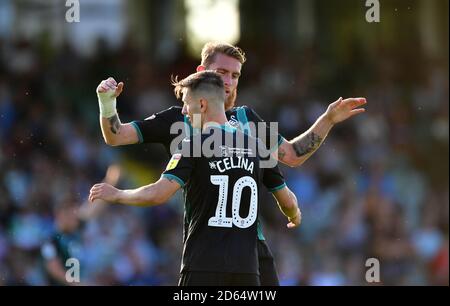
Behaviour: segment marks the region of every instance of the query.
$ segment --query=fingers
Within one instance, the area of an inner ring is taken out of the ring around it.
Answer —
[[[97,189],[103,186],[105,184],[103,183],[99,183],[94,185],[93,186],[91,189],[91,191],[95,189]]]
[[[108,79],[104,80],[103,79],[97,88],[97,92],[100,93],[104,93],[108,91],[108,90],[112,90],[116,92],[116,91],[119,87],[117,83],[114,78],[110,77]],[[119,95],[123,88],[123,83],[122,82],[118,84],[122,84],[120,87],[120,90]]]
[[[343,103],[353,109],[361,106],[367,103],[367,100],[364,98],[347,98],[349,99],[345,99]]]
[[[90,202],[94,202],[95,200],[100,199],[102,198],[102,194],[101,191],[97,190],[99,191],[91,191],[89,196],[89,200]]]
[[[300,223],[301,222],[290,222],[287,224],[287,228],[291,229],[299,227]]]
[[[91,203],[95,201],[97,199],[98,195],[98,193],[96,192],[91,191],[88,198]]]
[[[114,78],[110,77],[106,80],[106,81],[114,86],[117,86],[117,83]]]
[[[102,80],[102,84],[101,82],[99,86],[98,86],[96,91],[99,93],[104,93],[109,89],[105,86],[104,85]]]
[[[350,111],[350,116],[354,116],[365,112],[365,109],[363,108],[360,108],[356,109]]]
[[[104,88],[108,89],[109,90],[115,90],[116,86],[113,82],[106,80],[105,80],[101,82],[101,86]]]
[[[97,88],[97,92],[99,93],[103,93],[107,92],[107,91],[112,89],[113,91],[115,88],[116,87],[111,87],[111,85],[105,81],[104,82],[103,80]]]
[[[299,208],[297,206],[297,213],[295,217],[293,218],[288,218],[289,224],[288,222],[287,227],[291,229],[294,228],[298,227],[301,223],[302,219],[302,214]]]
[[[120,82],[117,86],[115,90],[115,95],[116,97],[120,95],[123,90],[124,84],[123,82]]]
[[[105,184],[99,183],[101,184],[96,184],[92,187],[90,191],[89,200],[90,202],[94,202],[95,200],[100,198],[102,193],[103,185]]]

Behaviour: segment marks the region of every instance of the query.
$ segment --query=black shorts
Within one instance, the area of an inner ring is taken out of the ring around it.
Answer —
[[[274,261],[273,256],[267,244],[264,240],[258,240],[257,245],[259,265],[260,278],[260,282],[261,286],[279,286],[279,280]]]
[[[205,272],[197,272],[199,271],[192,272],[186,271],[186,272],[181,273],[178,286],[260,286],[260,280],[258,274],[231,273]]]

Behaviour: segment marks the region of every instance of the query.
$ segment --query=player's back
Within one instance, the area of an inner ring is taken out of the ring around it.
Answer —
[[[216,127],[211,129],[211,133],[194,136],[183,142],[183,155],[178,166],[164,173],[177,175],[183,172],[183,168],[191,168],[190,174],[184,187],[185,205],[185,226],[182,271],[201,271],[235,273],[258,273],[257,247],[256,249],[257,235],[258,199],[259,195],[258,183],[261,175],[256,145],[256,139],[252,138],[229,126],[220,128]],[[193,155],[200,145],[202,149],[202,157],[185,157]],[[206,148],[211,148],[210,154],[214,153],[213,157],[204,157]]]

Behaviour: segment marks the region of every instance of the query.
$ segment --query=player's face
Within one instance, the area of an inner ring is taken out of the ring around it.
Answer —
[[[212,70],[221,75],[224,83],[226,94],[225,111],[233,107],[235,103],[239,78],[241,74],[242,65],[237,59],[220,53],[215,55],[214,60],[208,67],[199,66],[198,70],[206,69],[208,70]]]
[[[202,125],[201,120],[201,102],[196,99],[192,97],[189,93],[189,91],[185,91],[183,94],[183,103],[182,114],[186,116],[194,128],[201,128]],[[196,115],[198,116],[193,116]]]

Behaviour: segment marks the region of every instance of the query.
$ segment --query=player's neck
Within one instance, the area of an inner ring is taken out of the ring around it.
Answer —
[[[227,117],[226,117],[225,113],[219,113],[217,114],[212,114],[206,115],[205,120],[205,122],[203,126],[204,129],[212,125],[224,125],[228,123]]]

